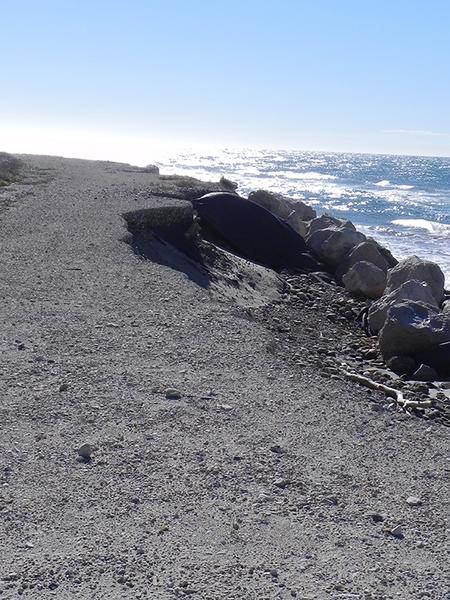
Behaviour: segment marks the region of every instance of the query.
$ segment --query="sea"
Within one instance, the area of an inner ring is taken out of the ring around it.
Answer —
[[[359,230],[374,238],[391,250],[398,259],[413,255],[439,263],[446,276],[446,284],[450,286],[450,158],[293,151],[241,149],[223,149],[212,152],[186,151],[165,157],[163,161],[158,163],[161,173],[187,175],[216,182],[222,175],[238,183],[238,192],[243,195],[258,189],[268,190],[301,200],[313,206],[319,215],[324,213],[351,220]]]

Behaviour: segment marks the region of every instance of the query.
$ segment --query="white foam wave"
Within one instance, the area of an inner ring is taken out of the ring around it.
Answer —
[[[413,185],[403,184],[394,184],[392,183],[388,180],[382,180],[376,183],[375,182],[375,186],[383,188],[387,188],[389,187],[394,189],[405,190],[410,190],[414,188],[414,186]]]
[[[420,229],[428,231],[430,234],[439,236],[450,237],[450,224],[447,224],[431,221],[424,219],[397,219],[392,221],[392,224],[401,226],[402,227]]]
[[[277,175],[288,179],[299,180],[334,180],[338,178],[336,176],[319,173],[314,171],[306,172],[284,171],[278,171]]]
[[[328,208],[331,210],[344,211],[349,211],[353,210],[354,207],[353,204],[347,204],[343,203],[345,204],[335,204],[337,205],[330,204]]]

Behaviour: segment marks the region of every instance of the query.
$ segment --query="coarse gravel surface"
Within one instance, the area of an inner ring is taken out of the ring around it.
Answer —
[[[324,362],[351,344],[352,329],[339,319],[332,323],[326,295],[316,304],[313,295],[303,306],[279,294],[274,274],[256,275],[266,285],[254,307],[248,300],[248,285],[239,298],[239,282],[201,286],[181,270],[138,256],[131,247],[122,213],[144,208],[183,204],[176,182],[128,165],[23,155],[23,181],[0,189],[1,268],[0,598],[123,599],[147,598],[162,600],[189,597],[207,600],[450,599],[449,490],[450,464],[449,429],[438,421],[406,415],[381,394],[341,379],[337,368]],[[77,452],[86,443],[92,458],[85,461]],[[240,258],[235,269],[252,270]]]

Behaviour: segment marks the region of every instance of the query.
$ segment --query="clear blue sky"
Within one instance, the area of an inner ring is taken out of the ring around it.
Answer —
[[[450,2],[446,0],[175,0],[13,0],[1,2],[0,69],[0,148],[2,127],[70,129],[229,145],[450,155]]]

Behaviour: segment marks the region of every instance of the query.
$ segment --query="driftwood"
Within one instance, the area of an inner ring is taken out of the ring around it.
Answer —
[[[384,392],[388,397],[392,397],[403,410],[407,410],[415,408],[422,408],[431,406],[432,402],[429,400],[419,401],[406,399],[401,391],[372,380],[356,373],[344,370],[347,365],[342,365],[342,369],[341,373],[348,379],[371,389],[378,390]]]

